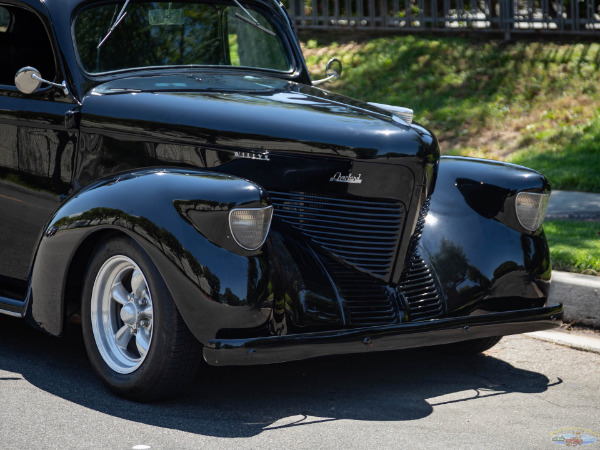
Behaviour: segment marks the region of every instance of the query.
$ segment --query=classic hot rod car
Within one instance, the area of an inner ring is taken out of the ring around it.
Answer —
[[[341,66],[332,60],[323,80],[311,81],[291,20],[278,0],[196,0],[179,2],[63,0],[0,0],[0,252],[0,312],[22,318],[50,335],[61,336],[68,316],[80,315],[83,337],[92,367],[112,392],[145,401],[173,396],[189,385],[200,364],[235,365],[272,363],[331,355],[443,345],[451,351],[480,352],[492,346],[504,335],[555,327],[561,323],[562,305],[547,305],[552,265],[542,225],[550,193],[549,181],[533,170],[505,163],[441,156],[434,134],[412,121],[413,113],[409,108],[356,101],[316,86],[339,75]]]

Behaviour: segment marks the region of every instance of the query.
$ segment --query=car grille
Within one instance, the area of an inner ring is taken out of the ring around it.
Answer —
[[[321,258],[342,299],[347,324],[354,327],[384,325],[399,323],[404,313],[400,308],[394,292],[378,279],[356,271],[346,265],[351,265],[369,274],[384,277],[390,273],[399,238],[404,212],[400,202],[363,201],[299,192],[282,193],[270,191],[270,195],[273,203],[275,216],[296,228],[339,260],[325,256]],[[402,294],[408,303],[408,317],[411,322],[439,317],[443,311],[442,302],[431,270],[419,252],[418,247],[429,206],[427,199],[421,209],[418,221],[408,249],[408,260],[397,294]]]
[[[383,284],[374,278],[359,274],[332,260],[325,262],[326,269],[336,285],[339,294],[343,300],[346,323],[351,326],[370,326],[394,324],[399,322],[399,315],[397,303],[392,292]]]
[[[388,276],[392,267],[402,227],[404,209],[401,203],[396,201],[368,201],[334,197],[326,195],[300,192],[276,192],[271,191],[270,195],[274,206],[274,216],[293,226],[331,254],[362,271],[381,278]]]
[[[407,252],[406,261],[403,271],[402,278],[406,278],[407,274],[411,267],[411,263],[414,259],[416,255],[418,247],[422,234],[425,224],[426,217],[429,211],[430,205],[430,200],[428,197],[423,204],[421,208],[415,229],[411,238]]]
[[[425,320],[438,317],[443,313],[443,308],[440,296],[431,270],[426,262],[420,254],[418,250],[416,250],[410,265],[405,273],[398,289],[401,291],[408,303],[409,320],[414,321]]]

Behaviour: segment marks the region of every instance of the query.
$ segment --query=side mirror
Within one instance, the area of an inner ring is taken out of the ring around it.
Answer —
[[[48,81],[42,78],[40,73],[37,69],[28,66],[20,69],[15,76],[15,85],[19,91],[25,94],[31,94],[37,90],[42,83],[61,89],[64,94],[73,97],[70,93],[64,81],[60,84]]]
[[[24,67],[17,72],[15,76],[15,85],[19,91],[25,94],[31,94],[37,90],[40,86],[42,81],[40,72],[36,69],[32,67]]]
[[[340,60],[336,58],[331,58],[328,62],[325,70],[326,78],[319,80],[313,81],[312,85],[319,85],[323,83],[338,79],[341,77],[342,69],[342,64]]]
[[[332,79],[338,79],[341,77],[343,66],[342,68],[342,64],[340,60],[336,58],[332,58],[327,63],[325,72],[327,77],[332,77]]]

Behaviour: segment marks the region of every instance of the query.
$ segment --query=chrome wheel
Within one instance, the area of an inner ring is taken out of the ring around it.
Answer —
[[[152,298],[147,280],[137,264],[129,257],[122,255],[117,255],[106,260],[96,275],[91,296],[90,313],[92,329],[98,351],[108,366],[117,373],[126,374],[134,372],[144,361],[152,344],[153,326],[153,309]]]

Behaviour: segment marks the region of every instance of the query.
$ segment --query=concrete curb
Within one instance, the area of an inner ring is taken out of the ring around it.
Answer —
[[[600,337],[592,335],[583,335],[559,329],[557,330],[540,331],[531,333],[526,333],[525,335],[536,339],[581,350],[600,354]]]
[[[579,325],[600,329],[600,277],[562,272],[553,270],[551,288],[548,303],[550,304],[563,303],[565,311],[563,319],[565,323],[573,323]]]

